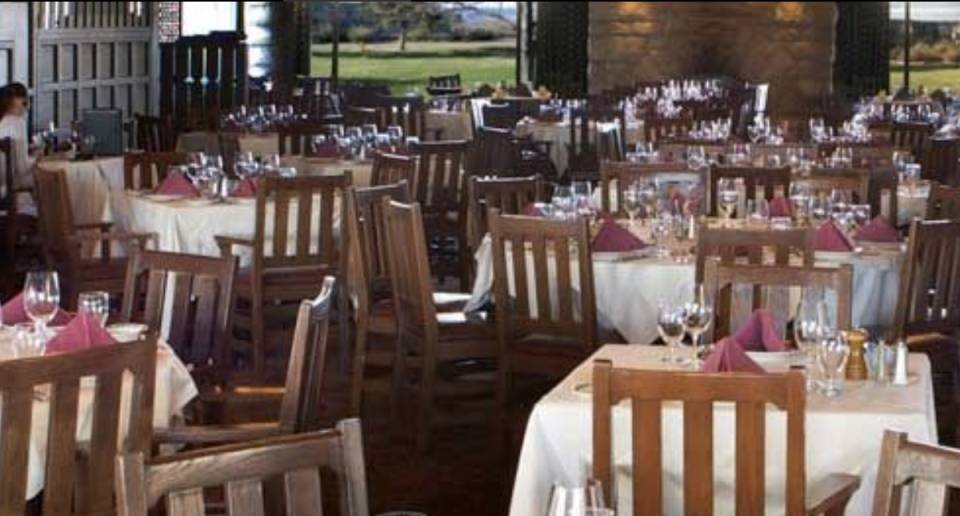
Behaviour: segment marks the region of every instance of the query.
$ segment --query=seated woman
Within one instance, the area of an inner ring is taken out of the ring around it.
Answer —
[[[29,188],[33,185],[32,172],[35,161],[35,157],[30,154],[26,123],[28,107],[28,90],[22,83],[12,83],[0,88],[0,139],[9,137],[12,141],[13,147],[13,171],[3,170],[5,164],[0,160],[0,197],[5,196],[6,181],[5,174],[10,173],[15,174],[13,184],[15,189]],[[18,196],[18,213],[28,215],[36,215],[36,208],[29,193],[25,193]]]

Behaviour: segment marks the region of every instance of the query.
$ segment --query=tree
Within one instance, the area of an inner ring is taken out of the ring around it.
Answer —
[[[370,19],[388,30],[399,30],[399,51],[405,51],[408,33],[415,24],[426,24],[428,29],[435,23],[445,16],[444,10],[440,2],[392,1],[378,1],[376,2],[364,2],[364,7],[368,14]]]

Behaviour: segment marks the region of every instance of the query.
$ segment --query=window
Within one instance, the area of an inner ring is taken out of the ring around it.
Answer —
[[[890,89],[896,91],[904,87],[914,91],[922,87],[928,92],[941,88],[960,91],[960,2],[890,2],[891,34],[891,46],[890,55],[891,63]]]
[[[186,36],[207,34],[213,31],[237,31],[237,2],[181,2],[182,9],[181,24],[181,35]]]

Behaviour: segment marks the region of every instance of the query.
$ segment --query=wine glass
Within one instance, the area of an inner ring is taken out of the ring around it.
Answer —
[[[806,287],[802,290],[799,304],[793,320],[793,327],[794,339],[808,372],[807,381],[807,390],[812,391],[815,385],[810,366],[813,360],[815,348],[823,339],[833,333],[832,326],[828,316],[824,290],[820,287]]]
[[[701,342],[701,336],[709,327],[712,321],[713,315],[713,310],[706,298],[703,284],[698,284],[695,288],[695,292],[694,299],[683,306],[684,316],[685,319],[684,324],[686,331],[691,336],[691,344],[693,351],[693,357],[691,367],[696,370],[701,369],[703,364],[700,355],[702,343]]]
[[[824,337],[816,348],[817,354],[817,362],[824,381],[820,391],[827,397],[835,397],[841,394],[846,365],[850,351],[846,338],[842,332],[836,332]]]
[[[636,219],[642,209],[643,205],[639,192],[639,186],[637,183],[633,183],[623,191],[622,201],[624,210],[628,215],[631,227],[635,225]]]
[[[391,145],[395,146],[399,146],[403,141],[404,134],[401,126],[387,126],[387,135],[389,136]]]
[[[601,482],[591,478],[584,487],[569,488],[555,483],[551,488],[550,499],[546,516],[584,516],[588,514],[597,516],[613,514],[610,512],[601,512],[606,510]]]
[[[671,255],[667,244],[669,237],[673,234],[674,228],[674,217],[669,211],[665,210],[653,221],[652,233],[655,244],[656,255],[660,258],[667,258]]]
[[[790,186],[788,195],[791,203],[792,211],[797,221],[802,221],[806,219],[809,214],[809,206],[811,193],[808,186],[800,182],[793,182]]]
[[[566,219],[572,216],[575,210],[574,197],[572,187],[563,185],[555,186],[551,201],[556,210],[558,217],[562,219]]]
[[[106,327],[107,320],[109,316],[109,293],[104,291],[92,291],[88,292],[81,292],[78,296],[78,312],[88,314],[98,321],[102,327]]]
[[[721,217],[724,221],[724,225],[728,225],[733,215],[739,200],[739,189],[738,191],[736,180],[732,178],[723,178],[718,181],[718,206]]]
[[[869,222],[871,213],[871,205],[867,204],[855,204],[851,206],[851,213],[854,224],[858,227],[862,227]]]
[[[658,199],[657,192],[659,191],[655,180],[646,180],[638,184],[638,195],[644,207],[645,216],[650,219],[654,218],[656,214],[656,207]]]
[[[750,226],[755,227],[765,227],[769,225],[770,214],[769,203],[765,198],[762,197],[748,200],[746,209],[747,215],[747,221]]]
[[[572,187],[576,209],[578,214],[582,216],[589,217],[592,213],[592,184],[588,181],[572,181]]]
[[[27,314],[34,324],[40,337],[46,340],[47,326],[57,313],[59,309],[60,293],[58,275],[56,271],[36,271],[27,273],[23,295],[24,308]]]
[[[809,215],[811,219],[818,227],[829,220],[831,216],[832,210],[830,199],[821,192],[814,196],[812,198],[810,202],[810,211]]]
[[[685,324],[685,313],[683,307],[664,303],[660,303],[658,310],[658,331],[661,337],[667,345],[667,353],[661,361],[673,363],[679,361],[677,357],[676,350],[686,331]]]

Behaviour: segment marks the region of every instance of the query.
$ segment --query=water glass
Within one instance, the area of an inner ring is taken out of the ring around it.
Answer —
[[[658,309],[658,331],[662,339],[667,346],[667,353],[662,361],[673,363],[681,361],[677,356],[676,351],[686,331],[686,314],[682,306],[678,306],[667,304],[661,304]]]
[[[806,220],[809,214],[809,208],[811,193],[808,186],[799,182],[792,182],[788,193],[791,204],[792,211],[797,221],[801,221]]]
[[[685,318],[684,325],[686,332],[691,336],[691,346],[693,350],[693,356],[691,366],[692,369],[697,370],[701,369],[703,364],[700,357],[702,344],[701,339],[702,334],[709,328],[713,318],[713,310],[706,298],[704,286],[699,283],[695,288],[694,299],[683,306],[684,318]]]
[[[35,330],[34,326],[30,323],[22,322],[14,325],[14,354],[16,358],[24,358],[43,354],[43,340]]]
[[[747,220],[748,226],[761,228],[769,226],[770,215],[769,204],[767,200],[761,197],[762,198],[752,199],[748,200],[746,204]]]
[[[553,194],[551,201],[559,218],[564,219],[570,218],[574,215],[575,211],[574,197],[572,188],[569,186],[556,185]]]
[[[821,340],[817,350],[817,359],[819,368],[824,380],[820,391],[827,397],[836,397],[842,393],[845,374],[846,364],[849,357],[850,349],[843,332],[836,332]]]
[[[735,179],[731,178],[723,178],[718,181],[717,192],[718,190],[718,205],[721,217],[724,221],[724,225],[729,225],[730,218],[732,218],[739,200],[739,190]]]
[[[806,287],[802,290],[800,300],[793,321],[794,341],[803,358],[804,364],[807,368],[808,379],[807,384],[808,390],[812,390],[814,385],[811,366],[814,356],[814,352],[817,344],[834,333],[833,327],[829,318],[824,289],[820,287]]]
[[[78,295],[78,312],[87,314],[91,316],[101,324],[105,329],[110,310],[109,303],[109,293],[104,291],[91,291],[89,292],[83,292]]]
[[[854,224],[858,227],[862,227],[869,222],[871,213],[871,205],[867,204],[855,204],[850,206],[851,213]]]
[[[37,272],[29,272],[26,277],[23,294],[24,308],[27,314],[33,322],[41,338],[45,338],[47,334],[46,327],[59,311],[60,293],[58,275],[56,271],[39,271]]]
[[[814,196],[810,202],[810,211],[809,215],[812,221],[818,226],[830,220],[832,208],[829,198],[821,193]]]
[[[622,208],[628,215],[631,227],[635,224],[636,219],[643,207],[643,203],[639,191],[639,186],[637,183],[633,183],[623,191],[623,195],[621,201],[623,205]]]
[[[547,516],[570,516],[605,515],[613,513],[595,512],[599,510],[604,510],[606,506],[601,482],[594,479],[589,479],[584,487],[568,488],[556,483],[551,487],[550,499],[548,507]]]

